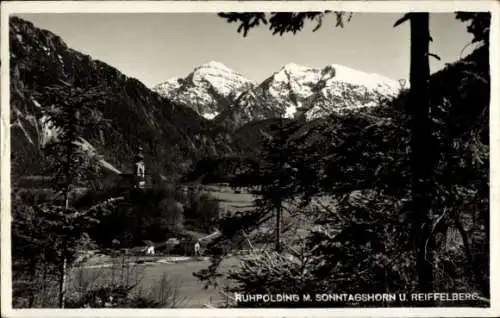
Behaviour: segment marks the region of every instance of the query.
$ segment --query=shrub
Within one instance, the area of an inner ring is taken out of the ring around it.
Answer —
[[[220,208],[218,200],[206,193],[202,193],[198,191],[193,191],[188,195],[184,210],[184,214],[186,222],[186,226],[190,226],[193,230],[199,230],[206,233],[211,232],[219,219]]]

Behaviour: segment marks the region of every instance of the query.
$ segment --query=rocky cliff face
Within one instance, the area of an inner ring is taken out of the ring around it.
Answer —
[[[381,99],[396,96],[404,86],[397,81],[386,78],[377,74],[370,74],[343,66],[334,64],[321,68],[314,68],[291,63],[284,66],[261,83],[257,85],[221,64],[217,62],[210,62],[197,68],[184,79],[174,79],[158,85],[155,90],[167,98],[176,101],[180,101],[190,106],[201,115],[227,127],[235,128],[254,120],[261,120],[281,116],[288,118],[303,116],[307,119],[319,118],[345,109],[370,107],[379,104]]]
[[[272,103],[279,106],[283,116],[289,118],[299,115],[303,115],[310,119],[326,116],[339,109],[357,107],[377,106],[379,98],[396,96],[400,88],[399,83],[376,74],[369,74],[340,65],[329,65],[323,68],[312,68],[292,63],[286,65],[261,84],[258,88],[259,93]]]
[[[281,116],[288,117],[303,116],[310,120],[323,117],[343,109],[374,106],[380,98],[394,95],[398,92],[399,84],[378,75],[368,74],[338,65],[332,65],[322,68],[313,68],[292,64],[286,65],[258,85],[220,63],[212,61],[196,68],[186,78],[170,80],[159,85],[152,91],[137,80],[126,76],[111,66],[69,48],[60,37],[48,31],[39,29],[29,22],[13,17],[10,21],[11,107],[11,122],[13,175],[38,174],[44,169],[41,150],[50,140],[57,137],[57,131],[44,124],[44,110],[50,107],[59,107],[50,103],[47,97],[50,89],[64,79],[68,80],[80,89],[100,88],[110,101],[95,106],[95,112],[110,124],[105,128],[96,130],[89,127],[84,134],[84,143],[89,145],[110,165],[122,172],[130,170],[130,159],[137,145],[143,146],[148,171],[167,174],[181,172],[183,168],[201,158],[235,153],[246,147],[243,141],[236,135],[238,129],[249,123],[263,121]]]
[[[197,67],[188,75],[184,78],[177,78],[171,79],[154,87],[153,90],[159,93],[163,96],[175,102],[189,106],[202,116],[208,119],[212,119],[228,107],[239,93],[254,86],[254,83],[229,68],[223,64],[215,61],[211,61],[207,63]]]
[[[409,90],[404,89],[397,97],[384,102],[385,107],[370,107],[377,105],[368,98],[364,106],[343,106],[326,116],[321,116],[307,120],[283,120],[272,118],[251,121],[235,129],[232,135],[235,144],[246,145],[245,153],[241,157],[212,160],[204,160],[187,176],[192,179],[203,177],[205,182],[224,181],[233,177],[234,166],[238,167],[245,166],[245,161],[257,160],[264,152],[263,146],[269,135],[276,132],[273,128],[287,122],[295,122],[300,128],[293,136],[300,136],[300,145],[307,150],[308,155],[327,162],[333,159],[332,154],[337,155],[332,147],[330,153],[324,152],[325,147],[330,147],[338,142],[338,137],[353,140],[363,140],[365,144],[360,143],[359,154],[387,138],[393,138],[397,144],[388,144],[387,150],[409,151],[400,147],[408,140],[410,126],[407,117],[403,115],[408,109]],[[457,179],[466,178],[468,183],[479,170],[475,170],[486,161],[489,144],[490,72],[488,47],[481,47],[466,57],[431,75],[429,82],[429,92],[433,135],[437,137],[433,146],[438,148],[440,153],[437,171],[454,164],[457,169],[473,169]],[[288,99],[288,94],[278,94],[283,91],[292,92],[302,100],[306,100],[314,95],[314,87],[318,77],[317,72],[303,72],[300,85],[285,87],[291,79],[278,76],[271,77],[268,82],[257,88],[267,91],[276,101]],[[362,86],[340,81],[335,82],[335,77],[327,77],[328,88],[323,90],[335,96],[344,92],[344,99],[339,98],[339,102],[361,101],[360,94],[389,96],[398,90],[389,82],[385,85],[371,85],[365,82]],[[378,133],[374,135],[359,133],[366,130],[369,124],[371,132],[377,126]],[[345,160],[358,162],[363,166],[362,158],[346,156]],[[258,101],[258,96],[247,92],[248,101]],[[485,174],[483,180],[487,180],[487,164],[480,167]],[[468,160],[475,163],[466,168],[465,164]],[[390,182],[394,182],[399,176],[394,176]],[[291,74],[284,69],[282,75]],[[393,135],[386,135],[384,128]],[[303,87],[313,87],[310,91]],[[387,155],[381,151],[378,155]],[[351,93],[352,99],[347,98]]]
[[[228,151],[226,135],[209,121],[203,118],[190,108],[170,101],[153,92],[137,80],[126,76],[111,66],[69,48],[60,37],[48,31],[36,28],[32,23],[13,17],[10,22],[11,109],[10,107],[12,145],[13,179],[18,175],[42,173],[43,168],[41,150],[48,141],[57,136],[57,132],[44,124],[43,110],[49,107],[59,107],[49,103],[47,97],[51,88],[65,79],[84,90],[99,87],[111,102],[96,105],[94,111],[109,124],[105,128],[96,130],[89,127],[82,137],[108,162],[125,172],[130,170],[130,160],[136,146],[141,145],[144,149],[144,153],[149,172],[159,172],[180,171],[179,167],[201,156]]]

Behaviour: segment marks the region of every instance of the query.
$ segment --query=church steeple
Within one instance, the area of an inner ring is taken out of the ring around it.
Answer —
[[[134,187],[137,188],[144,188],[145,186],[145,170],[144,157],[142,151],[143,151],[142,147],[138,146],[137,149],[133,159],[133,167],[134,183]]]

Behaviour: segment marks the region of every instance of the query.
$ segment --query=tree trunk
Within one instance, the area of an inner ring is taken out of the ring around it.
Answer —
[[[40,300],[41,307],[44,307],[46,303],[46,297],[47,281],[48,271],[48,267],[47,263],[42,262],[43,269],[42,273],[41,286],[41,302]],[[45,255],[45,250],[44,253]]]
[[[65,308],[66,279],[67,273],[67,244],[66,237],[64,237],[61,252],[61,261],[59,269],[59,308]],[[70,181],[69,168],[67,168],[67,185],[65,191],[64,195],[65,199],[65,213],[67,214],[69,210],[69,201]],[[68,150],[68,160],[67,167],[69,167],[70,163],[70,154]]]
[[[414,248],[416,252],[416,267],[418,275],[418,283],[420,292],[431,292],[433,288],[433,267],[431,255],[427,254],[425,246],[430,237],[432,218],[430,214],[431,198],[430,179],[432,175],[432,161],[433,153],[429,153],[431,142],[429,113],[430,107],[428,84],[430,73],[428,56],[429,50],[429,13],[413,13],[410,18],[411,28],[411,55],[410,78],[410,97],[411,129],[412,133],[411,142],[412,154],[411,158],[412,180],[413,226],[413,232]]]
[[[67,239],[68,238],[64,237],[62,246],[61,251],[61,259],[59,267],[59,307],[64,309],[65,301],[66,284],[67,268]],[[64,195],[65,197],[65,212],[67,215],[69,208],[69,192],[70,188],[69,185],[66,188]],[[68,178],[69,180],[69,175]]]
[[[468,234],[460,220],[458,212],[454,213],[454,223],[460,234],[464,245],[464,250],[470,269],[471,275],[472,277],[479,287],[481,291],[484,296],[489,298],[489,286],[488,282],[484,282],[481,278],[481,274],[474,258],[472,254],[470,246],[470,242]]]
[[[276,251],[281,254],[282,248],[280,240],[281,223],[284,195],[285,183],[285,179],[284,171],[286,159],[284,152],[286,145],[287,141],[287,137],[284,129],[285,129],[284,119],[282,114],[280,114],[280,127],[279,132],[280,144],[279,167],[279,189],[280,187],[279,196],[277,199],[276,214]]]
[[[65,306],[66,281],[67,272],[66,274],[67,266],[67,259],[65,253],[66,246],[63,246],[62,257],[62,258],[59,270],[59,308],[64,308]]]
[[[73,121],[69,127],[68,135],[68,139],[66,142],[66,155],[65,172],[66,183],[64,191],[65,211],[66,216],[69,212],[69,198],[71,187],[72,181],[72,173],[71,169],[73,153],[74,149],[73,149],[74,131],[75,127]],[[64,237],[62,246],[61,255],[61,262],[59,268],[59,307],[64,308],[65,304],[65,300],[67,268],[67,239],[68,238]],[[72,91],[70,86],[69,88],[70,96]],[[74,118],[74,112],[71,117]]]
[[[276,240],[275,244],[276,252],[280,253],[281,251],[280,237],[281,225],[281,214],[282,206],[281,200],[280,200],[276,207]]]
[[[30,277],[32,285],[37,283],[37,267],[38,263],[36,258],[33,254],[31,257],[29,268],[30,268]],[[34,286],[30,286],[31,288],[29,294],[28,304],[28,308],[32,308],[34,306],[35,302],[35,292],[33,288],[32,287]]]

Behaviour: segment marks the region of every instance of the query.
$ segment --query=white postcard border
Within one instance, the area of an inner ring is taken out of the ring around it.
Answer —
[[[483,317],[500,316],[500,262],[500,215],[495,208],[499,205],[499,165],[493,165],[500,161],[498,149],[499,141],[499,94],[500,90],[499,73],[499,12],[500,2],[496,1],[262,1],[13,1],[1,3],[1,136],[0,150],[1,158],[1,299],[2,316],[9,317],[178,317],[347,317],[381,316],[386,317]],[[90,13],[130,13],[252,11],[321,11],[326,9],[359,12],[398,12],[419,11],[442,12],[465,11],[488,11],[492,12],[490,39],[491,92],[490,115],[490,220],[491,224],[490,263],[491,308],[383,308],[301,309],[90,309],[86,310],[82,309],[11,309],[10,212],[10,165],[9,62],[8,19],[11,14],[20,13],[67,13],[71,12]]]

